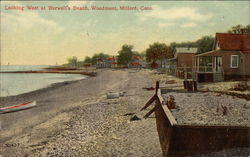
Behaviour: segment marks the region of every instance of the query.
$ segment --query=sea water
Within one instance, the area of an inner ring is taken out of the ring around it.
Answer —
[[[78,80],[86,78],[86,76],[78,74],[66,74],[46,73],[0,73],[0,97],[19,95],[20,94],[30,92],[38,89],[47,87],[52,84],[55,83],[61,82],[68,81]],[[0,66],[0,71],[23,71],[36,70],[40,70],[44,68],[49,66],[37,66],[39,65],[31,66],[26,66],[22,65],[20,66],[16,66],[12,65],[14,66]]]

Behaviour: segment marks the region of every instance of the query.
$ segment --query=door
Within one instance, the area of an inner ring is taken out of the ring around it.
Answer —
[[[216,72],[221,72],[222,70],[222,57],[217,56],[215,57],[214,58],[214,67],[213,71]]]
[[[241,54],[240,59],[239,65],[240,71],[240,75],[244,75],[242,76],[246,75],[245,72],[245,67],[244,58]]]

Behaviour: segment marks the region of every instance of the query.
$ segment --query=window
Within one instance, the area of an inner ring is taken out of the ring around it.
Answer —
[[[231,55],[231,68],[238,68],[238,55]]]
[[[220,48],[220,44],[218,40],[216,43],[216,50],[219,50]]]

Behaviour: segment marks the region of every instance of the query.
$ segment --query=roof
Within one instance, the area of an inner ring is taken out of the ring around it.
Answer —
[[[132,60],[133,59],[139,60],[140,58],[140,56],[132,56]]]
[[[195,55],[196,56],[219,56],[217,55],[213,55],[218,53],[222,51],[218,50],[212,50],[214,51],[210,51],[203,53]]]
[[[189,48],[187,47],[178,47],[180,48],[176,48],[176,53],[197,53],[198,48],[194,47]]]
[[[138,62],[131,62],[130,64],[133,66],[140,66],[142,65]]]
[[[104,60],[101,58],[97,58],[97,60],[96,58],[97,62],[102,62]]]
[[[222,50],[214,50],[212,51],[211,51],[195,55],[196,56],[198,57],[203,56],[223,56],[221,55],[229,52],[236,52],[241,53],[245,55],[250,55],[250,51],[240,51],[232,50],[234,51]]]
[[[242,51],[242,53],[246,55],[250,55],[250,51]]]
[[[245,51],[250,50],[250,34],[239,34],[221,33],[216,33],[216,38],[215,42],[218,42],[218,44],[221,50],[240,50]],[[214,44],[215,46],[217,45],[215,44]]]
[[[198,48],[192,47],[193,48],[183,47],[178,47],[180,48],[176,48],[176,51],[174,55],[175,60],[177,58],[177,54],[181,54],[179,53],[184,54],[193,54],[197,53]]]
[[[116,60],[115,59],[114,55],[113,57],[106,58],[108,59],[106,60],[112,61]]]

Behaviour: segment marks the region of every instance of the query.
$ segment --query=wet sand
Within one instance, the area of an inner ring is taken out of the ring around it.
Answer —
[[[148,91],[141,89],[144,87],[154,86],[152,80],[141,72],[135,72],[132,70],[106,70],[93,77],[82,80],[55,84],[48,88],[38,90],[33,92],[11,97],[5,97],[0,99],[0,105],[3,106],[35,100],[37,101],[38,106],[31,109],[0,115],[1,124],[0,155],[7,156],[157,156],[161,156],[161,150],[156,127],[154,116],[150,118],[136,121],[130,121],[131,115],[123,116],[127,113],[134,113],[141,118],[145,115],[147,111],[139,112],[139,110],[146,102],[153,95],[154,91]],[[122,91],[126,92],[125,96],[115,99],[106,99],[106,93],[111,91],[117,92]]]

